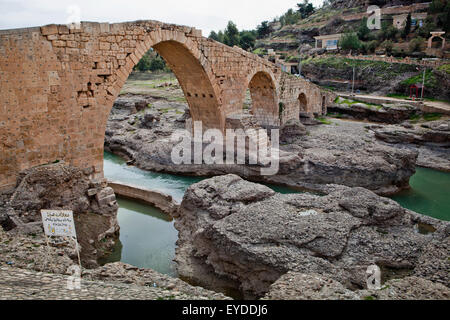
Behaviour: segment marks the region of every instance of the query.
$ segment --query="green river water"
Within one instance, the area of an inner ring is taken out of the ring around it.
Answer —
[[[178,233],[174,226],[174,222],[158,209],[132,201],[118,198],[120,207],[118,215],[119,224],[121,228],[120,235],[120,240],[117,244],[112,255],[106,259],[103,263],[121,261],[142,268],[149,268],[171,276],[177,276],[173,261]],[[392,198],[404,207],[414,211],[440,219],[450,221],[450,174],[427,169],[418,168],[416,175],[411,178],[411,189]],[[188,187],[194,183],[201,181],[204,178],[178,176],[169,174],[152,173],[131,166],[127,166],[124,160],[112,154],[105,153],[104,162],[105,177],[113,181],[117,181],[163,192],[172,196],[176,201],[181,202],[184,194]],[[283,187],[268,185],[274,190],[281,193],[296,193],[297,191]]]

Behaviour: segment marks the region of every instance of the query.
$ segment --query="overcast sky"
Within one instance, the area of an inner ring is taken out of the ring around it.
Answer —
[[[7,29],[38,26],[52,23],[65,24],[70,14],[70,8],[75,5],[81,10],[81,21],[114,22],[121,22],[147,19],[196,27],[203,30],[203,35],[208,36],[211,30],[220,30],[225,28],[228,21],[232,20],[237,24],[239,29],[254,29],[261,21],[268,20],[281,15],[290,8],[294,8],[301,0],[169,0],[83,0],[79,1],[53,0],[0,0],[0,29]],[[311,0],[316,7],[322,4],[324,0]]]

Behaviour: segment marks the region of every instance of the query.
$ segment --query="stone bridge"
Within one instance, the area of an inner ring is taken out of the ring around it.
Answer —
[[[321,114],[326,111],[329,95],[303,79],[283,73],[280,68],[268,61],[236,47],[232,48],[201,36],[201,31],[194,28],[151,21],[138,21],[118,24],[84,22],[76,29],[63,25],[49,25],[42,27],[0,31],[0,189],[5,189],[15,184],[18,173],[25,169],[59,160],[93,171],[94,175],[102,176],[104,136],[107,120],[112,107],[130,73],[143,55],[152,47],[163,57],[178,79],[190,108],[193,121],[203,121],[203,128],[218,128],[224,131],[227,117],[242,112],[246,90],[250,88],[252,100],[252,111],[261,126],[277,126],[291,119],[298,119],[300,112]]]

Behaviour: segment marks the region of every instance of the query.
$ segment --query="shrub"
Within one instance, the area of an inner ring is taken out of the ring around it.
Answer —
[[[409,49],[411,53],[415,52],[419,52],[423,50],[424,43],[425,41],[423,38],[419,37],[418,38],[414,38],[414,39],[410,41],[409,45]]]
[[[360,49],[362,45],[361,42],[356,34],[357,33],[347,33],[343,35],[340,41],[340,47],[344,50],[358,50]]]
[[[393,41],[389,40],[385,40],[381,45],[381,47],[385,49],[388,54],[391,54],[393,51],[394,44]]]

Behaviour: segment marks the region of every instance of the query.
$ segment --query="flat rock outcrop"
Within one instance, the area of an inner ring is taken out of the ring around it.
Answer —
[[[364,300],[446,300],[450,299],[450,292],[449,288],[441,284],[432,282],[423,278],[413,277],[391,280],[385,283],[383,287],[379,290],[364,290],[352,291],[347,289],[340,283],[332,279],[322,275],[314,274],[305,274],[289,272],[274,283],[263,300]]]
[[[337,186],[326,196],[309,194],[281,195],[264,186],[245,181],[234,174],[205,180],[190,187],[175,218],[179,236],[176,260],[181,277],[206,286],[211,285],[219,287],[226,285],[242,292],[245,297],[263,297],[269,290],[270,286],[288,272],[295,272],[309,275],[318,274],[338,282],[345,288],[353,291],[365,288],[367,267],[376,263],[382,269],[384,281],[415,275],[425,279],[448,286],[447,274],[450,270],[447,253],[432,255],[428,251],[432,244],[435,252],[445,252],[450,230],[449,223],[416,214],[403,208],[392,200],[380,197],[366,189]],[[436,232],[426,235],[418,232],[418,223],[430,225]],[[334,298],[349,293],[333,283],[332,288],[340,292],[331,294]],[[431,266],[443,269],[436,274]],[[424,259],[428,261],[428,268],[421,265]]]
[[[412,105],[403,103],[391,104],[385,104],[377,106],[364,103],[355,103],[351,104],[339,103],[335,103],[327,109],[331,113],[336,113],[349,118],[360,120],[366,120],[374,122],[388,123],[393,124],[400,123],[410,119],[414,114],[420,113],[420,109]]]
[[[417,165],[428,168],[450,172],[450,120],[446,119],[418,124],[414,124],[406,123],[402,125],[388,125],[384,126],[373,125],[367,126],[367,129],[372,130],[378,140],[390,145],[394,145],[398,148],[414,150],[419,153]]]

